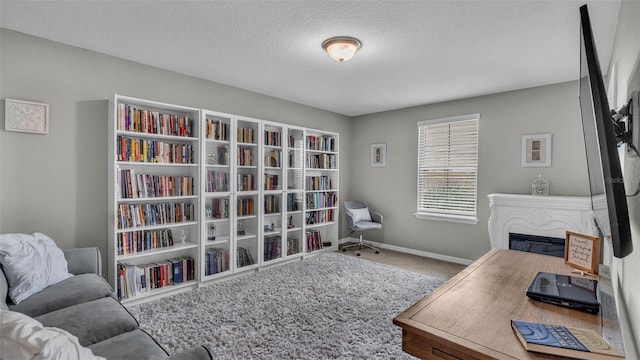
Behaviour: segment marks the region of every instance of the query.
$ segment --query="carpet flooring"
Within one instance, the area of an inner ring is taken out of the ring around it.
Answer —
[[[171,354],[201,344],[207,345],[216,359],[413,359],[401,350],[401,329],[391,323],[395,316],[442,284],[444,279],[427,276],[388,265],[334,253],[325,253],[304,260],[269,268],[247,275],[223,281],[191,291],[137,305],[127,307],[139,319],[140,327],[151,333]]]

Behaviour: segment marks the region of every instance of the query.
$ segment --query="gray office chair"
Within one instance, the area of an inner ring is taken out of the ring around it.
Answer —
[[[344,253],[349,248],[358,247],[357,256],[361,256],[360,252],[363,247],[369,248],[375,250],[376,255],[379,253],[379,249],[363,242],[363,231],[368,230],[382,229],[383,216],[379,213],[370,209],[365,201],[344,201],[345,214],[348,228],[352,233],[355,231],[360,231],[359,242],[356,244],[349,245],[342,248]]]

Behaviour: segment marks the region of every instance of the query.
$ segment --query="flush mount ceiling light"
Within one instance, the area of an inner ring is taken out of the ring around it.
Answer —
[[[329,55],[333,59],[339,62],[343,62],[349,60],[355,55],[356,51],[360,49],[362,45],[358,39],[352,37],[342,36],[337,37],[333,37],[326,40],[321,44],[323,48]]]

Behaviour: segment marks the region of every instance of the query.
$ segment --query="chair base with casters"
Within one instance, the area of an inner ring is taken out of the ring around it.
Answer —
[[[375,254],[379,254],[379,249],[371,245],[367,244],[363,242],[363,237],[362,232],[361,230],[358,243],[349,245],[343,247],[342,250],[344,252],[351,248],[358,247],[358,251],[356,253],[357,256],[361,256],[361,251],[363,247],[375,250]]]
[[[359,230],[360,234],[358,244],[347,245],[342,248],[343,252],[351,248],[358,247],[356,255],[360,257],[362,248],[368,248],[374,250],[377,255],[379,253],[379,249],[371,245],[364,243],[363,238],[363,231],[381,229],[383,218],[381,214],[368,208],[367,202],[362,201],[345,201],[344,204],[348,230],[349,229],[352,233]]]

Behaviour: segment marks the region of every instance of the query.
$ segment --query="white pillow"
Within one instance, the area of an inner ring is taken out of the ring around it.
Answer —
[[[0,260],[9,285],[9,296],[13,303],[17,304],[34,294],[39,292],[48,287],[72,276],[68,271],[68,266],[62,250],[58,248],[53,240],[41,233],[34,233],[33,235],[21,234],[0,234]]]
[[[3,359],[43,359],[96,360],[105,358],[94,356],[90,349],[83,347],[75,336],[62,329],[51,327],[45,327],[38,321],[21,313],[4,310],[0,310],[0,347]]]
[[[369,209],[365,207],[366,208],[353,209],[349,209],[347,210],[349,214],[352,218],[354,223],[356,223],[362,221],[372,221],[370,214]]]

